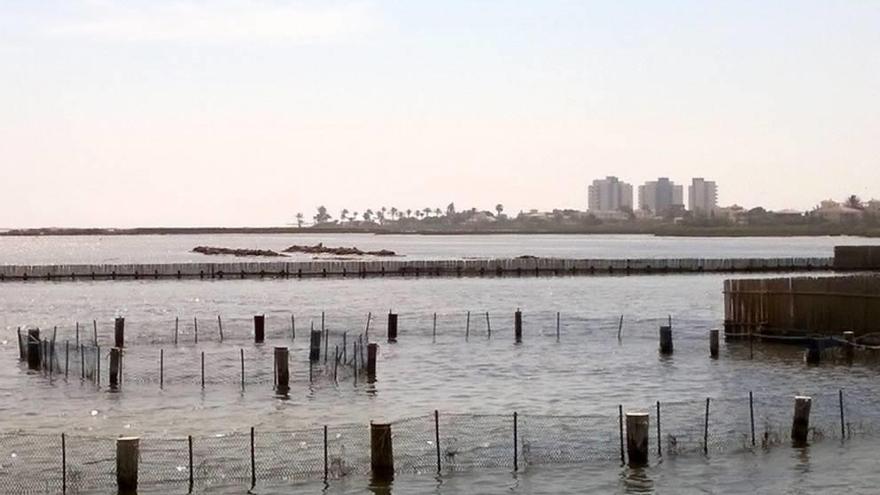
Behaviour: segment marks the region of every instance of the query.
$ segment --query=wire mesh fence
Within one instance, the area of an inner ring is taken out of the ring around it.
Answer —
[[[431,414],[392,422],[393,449],[397,474],[447,473],[492,468],[520,470],[533,466],[578,463],[608,465],[626,461],[622,415],[635,410],[649,411],[651,425],[649,437],[651,462],[663,457],[699,456],[775,448],[791,444],[793,397],[751,395],[743,397],[656,403],[640,408],[609,407],[607,414],[564,416],[528,414]],[[251,428],[223,434],[170,438],[145,437],[140,439],[139,480],[143,487],[165,487],[183,491],[194,487],[274,485],[310,479],[334,480],[369,474],[371,463],[370,426],[349,423],[291,431],[262,431]],[[116,438],[94,436],[29,434],[14,432],[0,434],[0,490],[4,493],[75,493],[114,488],[116,481]],[[876,435],[880,420],[880,402],[867,394],[841,391],[811,395],[809,443]]]

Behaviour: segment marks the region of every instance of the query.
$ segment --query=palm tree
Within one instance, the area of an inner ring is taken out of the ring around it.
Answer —
[[[411,209],[407,209],[406,212],[406,217],[409,218],[411,216],[412,212],[412,210]]]
[[[327,222],[331,219],[331,215],[327,214],[327,208],[322,205],[317,208],[317,213],[314,217],[315,223],[319,224]]]
[[[377,214],[377,219],[380,224],[384,224],[385,218],[385,208],[383,207]]]
[[[502,216],[503,210],[503,205],[499,203],[495,207],[495,209],[499,218]]]
[[[363,214],[364,221],[368,222],[372,222],[371,221],[373,215],[373,211],[371,209],[367,209]]]
[[[856,195],[850,195],[847,199],[844,206],[855,209],[863,209],[863,204],[860,198]]]
[[[434,212],[435,216],[440,217],[442,214],[442,210],[439,208],[435,208]]]
[[[340,214],[340,217],[343,223],[344,222],[348,219],[349,210],[345,208],[343,208]]]
[[[395,220],[399,212],[397,208],[395,207],[391,207],[390,211],[391,219],[394,220]]]
[[[424,214],[424,218],[425,216],[426,218],[430,215],[433,210],[430,208],[427,207],[422,210]]]
[[[351,222],[353,222],[357,221],[359,213],[359,212],[356,211],[352,213],[351,218]]]
[[[296,219],[298,228],[302,228],[304,220],[304,216],[303,213],[299,212],[296,215]]]

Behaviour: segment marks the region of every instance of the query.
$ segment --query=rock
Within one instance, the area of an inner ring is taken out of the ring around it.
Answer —
[[[325,247],[322,242],[313,246],[299,245],[293,245],[284,250],[285,253],[327,254],[339,256],[361,256],[365,255],[387,257],[397,255],[394,251],[384,249],[376,251],[363,251],[355,247]]]
[[[286,255],[270,250],[248,249],[235,249],[218,247],[202,246],[197,246],[191,251],[198,253],[208,255],[230,255],[240,257],[286,257]]]

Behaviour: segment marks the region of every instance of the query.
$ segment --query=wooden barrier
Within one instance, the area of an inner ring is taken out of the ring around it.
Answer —
[[[815,334],[833,336],[841,335],[845,331],[853,331],[855,336],[873,333],[880,331],[880,275],[861,275],[822,277],[803,277],[768,279],[744,279],[728,280],[724,281],[725,338],[746,338],[753,334],[781,336]]]
[[[116,473],[118,492],[121,494],[136,494],[138,486],[139,443],[139,437],[119,437],[116,442]]]
[[[719,329],[711,329],[710,332],[710,358],[718,358],[719,352]]]
[[[374,383],[376,380],[377,356],[378,350],[378,343],[369,343],[367,346],[367,369],[368,383]]]
[[[660,353],[664,355],[669,355],[673,354],[674,349],[673,345],[672,326],[661,326],[659,330],[660,344]]]
[[[27,334],[27,356],[28,368],[31,370],[39,370],[41,367],[41,357],[42,359],[41,348],[40,333],[39,329],[28,329]]]
[[[147,280],[196,278],[201,279],[218,279],[260,277],[288,278],[293,273],[299,278],[339,276],[356,273],[361,277],[394,275],[405,277],[419,273],[428,273],[434,276],[502,276],[510,274],[520,276],[526,274],[565,276],[578,275],[737,272],[760,272],[830,270],[835,268],[833,257],[821,258],[666,259],[594,259],[526,258],[474,260],[384,260],[373,261],[353,260],[340,261],[228,262],[136,264],[6,265],[0,265],[0,281],[31,280],[75,281],[79,279],[106,280],[142,279]]]
[[[641,412],[637,413],[631,413],[627,412],[625,416],[626,424],[626,440],[628,464],[631,467],[639,467],[648,464],[649,446],[649,414]]]
[[[121,350],[116,347],[110,349],[109,378],[109,385],[111,389],[117,389],[120,383],[121,369]]]
[[[387,330],[387,341],[390,343],[396,343],[398,334],[398,315],[394,313],[388,313]]]
[[[276,391],[280,394],[286,394],[289,390],[289,351],[287,347],[274,347],[274,361],[275,373]]]
[[[371,469],[374,480],[382,482],[390,481],[394,475],[394,464],[391,425],[386,423],[371,423],[370,427],[371,433]]]
[[[515,343],[522,343],[522,312],[518,309],[514,315],[514,323]],[[557,323],[558,321],[558,314],[557,316]],[[558,329],[558,323],[557,325],[557,331]],[[557,335],[558,337],[558,330]]]
[[[263,343],[265,339],[265,315],[254,315],[254,339],[255,343]]]
[[[120,348],[124,348],[124,341],[125,319],[122,317],[116,317],[114,323],[114,329],[115,347]]]
[[[811,405],[811,397],[803,396],[796,396],[791,433],[792,442],[795,447],[802,447],[807,445]]]

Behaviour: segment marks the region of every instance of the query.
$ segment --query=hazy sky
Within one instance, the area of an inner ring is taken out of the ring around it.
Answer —
[[[317,204],[325,204],[336,217],[340,209],[445,207],[452,200],[460,207],[491,208],[500,201],[510,213],[529,208],[586,208],[588,182],[611,173],[636,184],[664,175],[684,184],[697,175],[718,181],[721,203],[807,209],[826,197],[880,197],[880,1],[563,1],[399,0],[395,1],[91,0],[26,1],[0,0],[0,227],[45,226],[268,225],[290,223],[298,210],[311,217]]]

